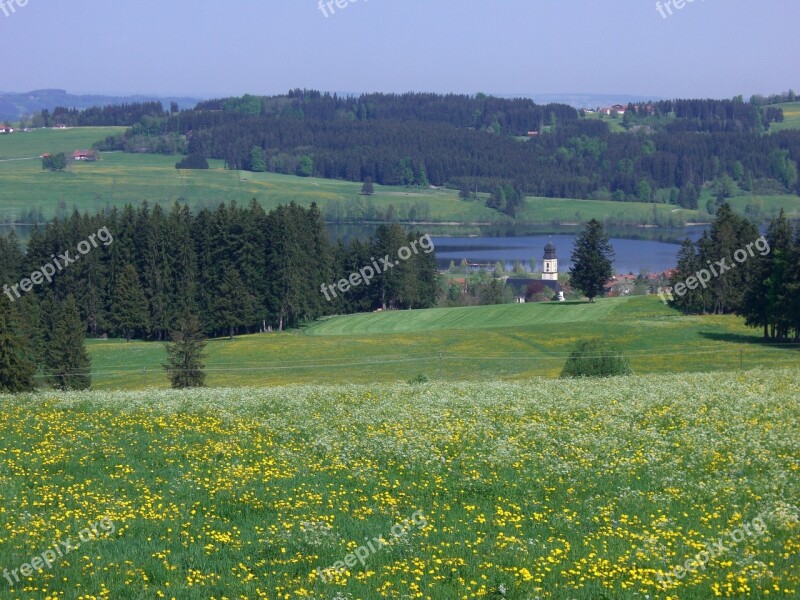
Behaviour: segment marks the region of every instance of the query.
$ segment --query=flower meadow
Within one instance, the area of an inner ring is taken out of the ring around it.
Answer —
[[[0,577],[0,598],[348,599],[608,599],[800,598],[800,370],[642,376],[603,380],[535,380],[520,382],[396,384],[360,386],[291,386],[263,389],[209,389],[196,391],[96,392],[0,397],[0,569],[13,569],[102,517],[115,523],[113,535],[101,536],[13,585]],[[678,567],[722,540],[726,549],[680,577]],[[764,527],[734,542],[731,533],[762,517]],[[318,573],[358,553],[353,565]]]

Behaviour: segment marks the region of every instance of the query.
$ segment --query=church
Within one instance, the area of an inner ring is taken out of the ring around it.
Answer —
[[[539,282],[551,290],[559,301],[564,301],[564,296],[563,291],[559,284],[558,279],[559,274],[558,267],[558,260],[555,246],[550,240],[545,247],[541,277],[540,281],[524,278],[508,278],[506,283],[514,288],[517,303],[524,303],[527,287],[533,282]]]

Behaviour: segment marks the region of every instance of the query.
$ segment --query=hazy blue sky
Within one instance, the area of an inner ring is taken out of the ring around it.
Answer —
[[[316,0],[32,0],[6,17],[0,7],[1,91],[26,91],[53,86],[75,93],[149,93],[211,96],[280,93],[296,87],[335,91],[411,91],[517,93],[619,93],[672,97],[726,97],[800,89],[800,0],[696,0],[664,19],[650,0],[357,0],[325,18]]]

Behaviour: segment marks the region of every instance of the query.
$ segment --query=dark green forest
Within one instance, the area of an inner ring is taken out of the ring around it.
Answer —
[[[407,232],[398,225],[381,225],[370,240],[331,244],[316,204],[307,209],[291,204],[266,213],[254,200],[248,207],[220,204],[216,210],[201,210],[194,216],[185,205],[175,204],[169,212],[146,205],[109,210],[92,215],[76,213],[33,230],[24,253],[14,233],[0,239],[0,281],[9,286],[28,277],[67,250],[74,258],[80,243],[105,227],[113,242],[99,245],[57,273],[51,282],[15,299],[13,291],[3,291],[31,328],[44,331],[53,308],[72,296],[88,335],[165,340],[178,318],[187,312],[198,316],[208,336],[217,336],[285,329],[323,316],[389,308],[427,308],[437,302],[436,253],[419,251],[371,281],[327,300],[321,291],[322,284],[334,283],[386,256],[396,257],[400,248],[420,239],[420,234]]]
[[[768,133],[770,124],[783,120],[782,110],[758,100],[673,100],[628,105],[623,117],[588,118],[585,113],[563,104],[538,105],[527,99],[505,99],[482,95],[376,94],[348,97],[297,89],[282,97],[247,96],[201,102],[194,110],[157,110],[141,118],[123,134],[98,142],[97,149],[189,155],[180,165],[203,167],[206,158],[223,159],[229,168],[418,187],[437,186],[491,194],[490,207],[513,216],[525,195],[571,198],[670,203],[695,210],[701,189],[713,184],[721,200],[740,189],[757,193],[799,193],[800,131]],[[609,123],[617,123],[625,131],[613,133]]]

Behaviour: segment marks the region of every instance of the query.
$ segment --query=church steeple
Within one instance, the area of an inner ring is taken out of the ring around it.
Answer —
[[[556,249],[551,239],[545,247],[545,251],[543,263],[543,267],[542,280],[551,280],[558,281],[558,260],[556,254]]]

